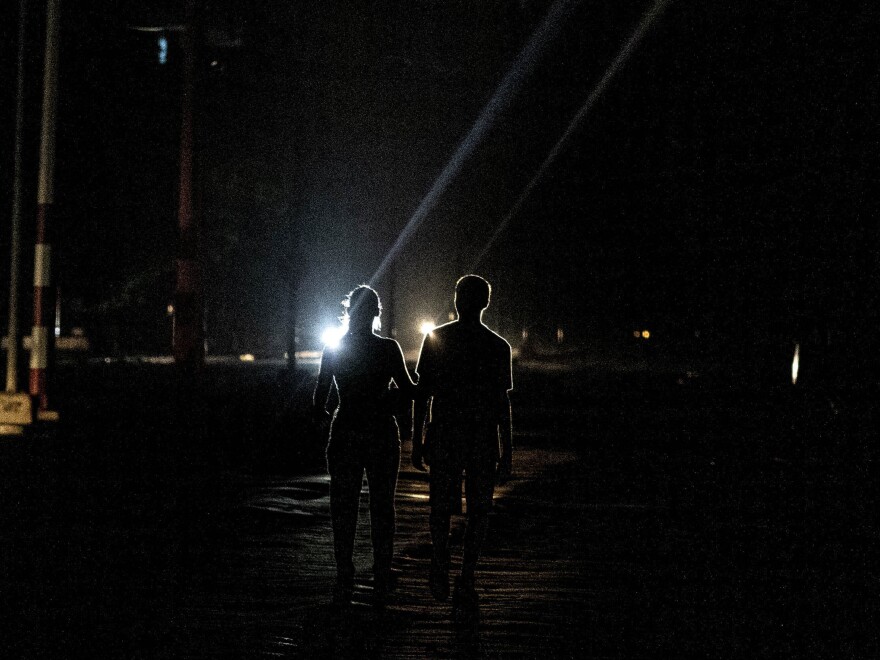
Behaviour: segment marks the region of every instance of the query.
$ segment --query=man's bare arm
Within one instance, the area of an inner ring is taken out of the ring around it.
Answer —
[[[412,441],[412,464],[417,470],[424,471],[426,470],[424,450],[425,426],[429,402],[429,399],[420,388],[416,385],[416,396],[414,402],[414,431]]]
[[[499,483],[504,483],[511,477],[512,471],[512,417],[509,393],[505,392],[502,396],[499,405],[499,420],[498,424],[501,447],[501,451],[498,470],[498,479]]]

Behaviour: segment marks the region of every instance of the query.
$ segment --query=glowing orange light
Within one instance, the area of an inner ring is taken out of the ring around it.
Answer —
[[[641,334],[642,338],[645,339],[649,339],[651,335],[650,331],[648,330],[643,330]]]

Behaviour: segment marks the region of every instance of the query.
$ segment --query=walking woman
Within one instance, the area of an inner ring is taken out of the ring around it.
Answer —
[[[412,402],[415,387],[408,373],[402,351],[395,340],[377,336],[372,329],[381,309],[378,294],[370,286],[362,285],[355,288],[343,302],[348,329],[336,347],[325,346],[313,399],[314,412],[321,417],[329,416],[325,406],[334,383],[338,394],[338,405],[333,415],[327,452],[327,465],[330,476],[330,500],[337,576],[333,594],[334,604],[343,605],[351,601],[354,578],[353,551],[363,476],[366,471],[369,489],[375,604],[382,608],[387,597],[391,567],[395,521],[394,499],[400,460],[400,432],[409,440],[412,428]],[[395,412],[399,415],[401,428],[399,433]]]

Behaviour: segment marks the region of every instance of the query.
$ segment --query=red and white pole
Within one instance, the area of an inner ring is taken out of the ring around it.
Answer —
[[[25,427],[33,423],[33,405],[30,395],[18,391],[19,304],[22,203],[23,190],[22,163],[24,136],[24,85],[27,0],[19,0],[15,129],[15,145],[13,163],[13,196],[11,226],[10,282],[6,384],[5,391],[0,392],[0,436],[23,436]]]
[[[42,116],[39,167],[34,269],[34,315],[31,343],[29,391],[36,400],[39,415],[45,419],[52,419],[55,415],[49,411],[49,382],[54,353],[54,317],[55,313],[54,292],[52,285],[52,210],[54,199],[55,129],[56,121],[58,55],[59,37],[58,10],[60,0],[47,0],[46,33]]]

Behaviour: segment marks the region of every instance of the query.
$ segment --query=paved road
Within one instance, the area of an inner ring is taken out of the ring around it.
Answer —
[[[262,480],[244,487],[236,527],[237,542],[209,563],[221,573],[212,573],[220,592],[211,608],[200,602],[184,606],[185,618],[214,624],[201,631],[206,636],[196,645],[210,656],[227,648],[278,656],[309,656],[422,658],[482,655],[496,657],[580,656],[587,639],[588,613],[583,608],[590,601],[584,552],[587,530],[582,528],[584,504],[553,502],[546,498],[553,476],[577,460],[570,452],[522,448],[517,456],[519,480],[498,490],[494,520],[479,576],[481,599],[479,615],[455,622],[450,604],[437,604],[426,587],[430,548],[427,524],[427,484],[422,473],[402,471],[397,496],[398,525],[395,569],[399,582],[386,612],[380,615],[371,606],[369,527],[365,491],[356,549],[357,580],[354,607],[340,614],[327,605],[333,578],[332,548],[326,476],[316,475],[267,482]],[[459,560],[463,517],[453,524],[454,558]],[[230,600],[239,600],[230,612]]]
[[[182,393],[155,367],[71,372],[66,423],[55,433],[0,447],[1,603],[10,615],[0,631],[2,657],[236,658],[241,657],[525,658],[588,657],[878,657],[878,529],[874,406],[857,397],[757,397],[692,389],[661,376],[523,371],[518,372],[516,480],[499,490],[480,574],[480,617],[454,620],[450,606],[434,603],[425,584],[429,557],[426,481],[404,464],[398,490],[397,589],[384,616],[369,607],[369,531],[364,498],[357,547],[358,580],[354,607],[341,617],[328,606],[333,575],[327,480],[322,471],[319,435],[302,422],[301,409],[312,375],[303,371],[292,384],[294,405],[279,415],[292,387],[259,370],[212,372],[211,389],[197,401],[181,401]]]

